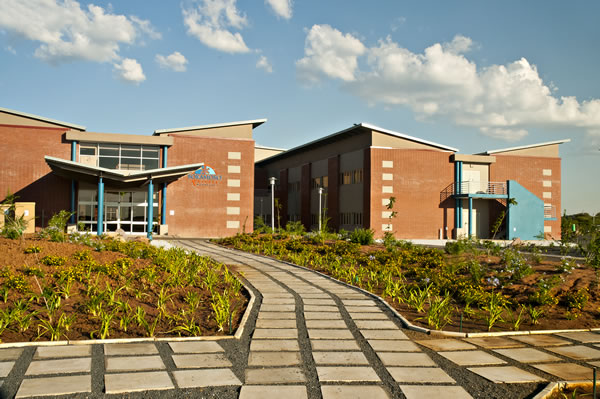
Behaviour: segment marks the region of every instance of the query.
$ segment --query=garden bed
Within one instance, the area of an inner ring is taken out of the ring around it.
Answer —
[[[416,246],[406,242],[388,240],[387,245],[370,245],[362,246],[342,240],[325,240],[322,236],[308,235],[303,236],[295,235],[245,234],[217,241],[222,245],[250,252],[263,254],[313,269],[345,282],[367,290],[381,297],[413,323],[428,328],[467,332],[576,329],[599,327],[600,301],[597,272],[591,266],[565,258],[554,261],[543,257],[543,249],[528,247],[529,253],[522,253],[518,247],[501,248],[490,242],[461,241],[449,244],[446,251]]]
[[[248,295],[239,281],[227,267],[208,258],[186,253],[180,249],[163,250],[142,242],[123,242],[107,239],[101,240],[92,236],[76,234],[65,238],[68,242],[54,242],[32,236],[14,240],[0,238],[0,343],[42,340],[82,340],[89,339],[185,336],[228,335],[235,333],[248,302]]]

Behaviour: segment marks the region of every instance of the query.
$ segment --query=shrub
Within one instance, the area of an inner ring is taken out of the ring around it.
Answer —
[[[370,229],[359,228],[361,229],[355,229],[350,235],[350,242],[357,243],[363,245],[370,245],[374,243],[374,237],[373,239],[374,231]]]
[[[50,219],[46,228],[42,231],[41,236],[46,237],[55,242],[64,242],[67,223],[69,218],[74,214],[65,210],[61,210],[61,211],[53,215]]]
[[[590,297],[589,293],[587,288],[581,288],[575,292],[571,291],[567,292],[564,297],[566,303],[569,309],[576,309],[582,311],[588,301]]]
[[[533,273],[531,266],[527,263],[523,255],[511,248],[505,248],[502,254],[501,262],[505,264],[506,270],[508,272],[509,276],[512,281],[518,281],[527,276]]]
[[[25,219],[24,215],[17,217],[15,213],[16,209],[15,201],[18,197],[10,193],[10,191],[6,194],[6,199],[1,203],[4,205],[8,205],[8,209],[4,212],[4,225],[1,231],[0,230],[0,235],[10,239],[18,239],[22,237],[24,232],[27,227],[28,223]]]
[[[67,259],[65,257],[52,255],[46,255],[48,256],[44,256],[41,260],[42,263],[48,266],[60,266],[65,264]]]
[[[285,231],[292,234],[300,235],[304,234],[305,230],[305,228],[303,224],[299,221],[295,221],[293,222],[288,222],[285,227]]]
[[[29,246],[31,247],[27,247],[24,251],[25,255],[26,254],[40,253],[41,252],[41,248],[38,246]]]
[[[445,246],[445,251],[449,254],[457,255],[466,252],[476,252],[476,241],[469,239],[459,239],[455,241],[448,241]]]

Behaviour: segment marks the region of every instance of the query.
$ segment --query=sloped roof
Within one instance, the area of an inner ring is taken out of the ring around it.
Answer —
[[[78,125],[47,118],[36,115],[14,110],[9,109],[0,107],[0,112],[4,112],[10,114],[27,118],[49,123],[61,126],[79,130],[83,131],[87,130],[85,126]]]
[[[158,135],[170,133],[182,132],[194,130],[199,130],[215,128],[235,126],[252,124],[252,127],[255,128],[266,122],[268,120],[265,118],[263,119],[259,119],[233,122],[203,125],[187,127],[166,129],[159,129],[154,131],[154,135]]]
[[[566,143],[572,141],[569,139],[564,139],[560,140],[533,144],[521,146],[507,148],[494,150],[488,150],[484,152],[480,153],[481,154],[491,155],[492,154],[520,150],[533,148],[546,146]]]

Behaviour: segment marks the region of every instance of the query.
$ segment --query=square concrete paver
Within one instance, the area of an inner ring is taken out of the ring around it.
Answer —
[[[494,383],[523,383],[545,381],[546,380],[538,376],[513,366],[496,366],[492,367],[477,367],[467,368],[472,372]]]
[[[562,359],[537,349],[531,348],[514,348],[510,349],[498,349],[493,351],[502,355],[510,358],[522,363],[530,363],[553,362],[562,361]]]
[[[461,387],[455,386],[420,386],[400,385],[401,392],[403,392],[407,399],[437,398],[467,399],[472,399],[471,395]]]
[[[313,352],[313,357],[317,365],[369,365],[368,361],[365,356],[362,352],[341,352]]]
[[[306,298],[308,299],[303,299],[304,304],[307,305],[320,305],[333,306],[337,306],[334,300],[332,299],[326,299]]]
[[[478,348],[471,344],[465,342],[461,340],[453,339],[433,339],[431,340],[424,340],[416,341],[417,343],[437,352],[440,351],[449,351],[470,350],[474,350]]]
[[[542,347],[568,345],[572,343],[567,340],[556,337],[557,336],[542,334],[534,334],[530,335],[516,336],[510,338],[534,346]]]
[[[158,390],[175,389],[168,374],[166,371],[158,371],[156,372],[126,373],[114,374],[105,374],[105,390],[107,394],[114,394],[130,392],[137,392],[149,390]]]
[[[321,298],[319,299],[327,298],[331,298],[331,295],[330,295],[326,293],[308,293],[300,295],[303,300],[305,299],[312,298]]]
[[[548,348],[546,349],[553,352],[567,357],[579,360],[583,360],[600,359],[600,350],[581,345],[576,345],[572,346],[568,346]]]
[[[285,367],[283,368],[268,368],[254,369],[248,368],[245,372],[245,384],[279,384],[298,383],[302,383],[306,381],[305,377],[301,369],[296,367]]]
[[[91,358],[75,358],[71,359],[43,360],[31,362],[25,374],[26,375],[62,374],[73,373],[89,373],[91,370]]]
[[[387,320],[354,320],[357,327],[362,330],[366,329],[373,330],[395,330],[399,329],[393,321]]]
[[[116,357],[105,357],[105,368],[107,372],[137,371],[156,370],[164,370],[165,366],[160,356],[156,355],[151,356],[138,356]]]
[[[67,358],[82,357],[90,357],[92,345],[65,345],[63,346],[45,346],[37,347],[33,358],[36,359]]]
[[[397,383],[454,383],[454,380],[440,368],[426,367],[388,367],[387,369]]]
[[[262,302],[263,305],[295,305],[295,299],[292,297],[288,298],[264,298]]]
[[[425,353],[410,353],[388,352],[378,352],[377,355],[385,366],[436,366],[432,359]]]
[[[351,351],[355,351],[360,350],[358,343],[354,340],[311,340],[311,344],[313,351]]]
[[[274,387],[271,385],[244,385],[241,389],[239,399],[278,399],[282,398],[289,399],[308,399],[307,391],[305,386],[280,386]]]
[[[121,344],[104,344],[104,351],[105,355],[109,356],[126,355],[149,355],[158,354],[158,351],[154,343],[125,343]]]
[[[572,363],[551,363],[549,364],[537,364],[532,366],[547,373],[556,376],[565,381],[571,381],[592,380],[593,376],[593,369]]]
[[[264,305],[263,303],[260,308],[261,313],[262,312],[286,312],[295,311],[295,305],[293,304],[279,305],[268,305],[270,304]]]
[[[298,330],[294,328],[290,328],[264,329],[258,328],[254,330],[253,339],[298,339]]]
[[[259,312],[258,316],[258,320],[262,320],[264,319],[268,320],[270,319],[285,320],[283,319],[292,320],[296,320],[296,316],[295,312]]]
[[[421,350],[417,345],[412,342],[408,340],[368,340],[368,342],[373,349],[377,352],[420,352]]]
[[[373,385],[325,385],[320,387],[323,399],[389,399],[390,396],[382,387]]]
[[[512,348],[525,346],[522,343],[509,339],[501,337],[476,337],[474,338],[465,338],[464,340],[470,343],[489,349]]]
[[[353,312],[348,314],[355,320],[389,320],[388,316],[384,313],[380,312],[379,313],[373,312],[363,313],[365,312]]]
[[[0,349],[0,361],[4,361],[17,360],[23,352],[23,348],[7,348],[5,349]]]
[[[14,361],[10,362],[0,362],[0,378],[4,378],[8,376],[8,375],[12,369],[15,363]]]
[[[347,329],[308,329],[308,335],[310,339],[352,339],[354,338],[351,332]]]
[[[341,313],[337,312],[304,312],[304,316],[306,320],[325,320],[338,319],[342,319]]]
[[[297,340],[292,340],[278,339],[274,340],[264,339],[252,339],[250,346],[250,351],[291,351],[295,352],[299,351],[299,346]]]
[[[241,381],[237,378],[233,372],[229,369],[222,369],[185,370],[172,371],[172,373],[176,383],[179,388],[191,388],[217,386],[237,386],[242,385]]]
[[[479,350],[472,351],[462,351],[442,352],[438,352],[438,354],[446,358],[456,364],[462,366],[492,365],[506,364],[505,361],[498,358],[483,351]]]
[[[317,367],[318,378],[320,382],[379,382],[380,380],[374,370],[370,367]]]
[[[600,342],[600,334],[593,332],[568,332],[566,333],[560,333],[556,334],[556,335],[583,343],[596,343]]]
[[[232,367],[231,362],[222,354],[182,354],[172,356],[174,362],[177,368],[215,368]]]
[[[256,328],[258,329],[269,328],[273,328],[277,329],[282,328],[297,328],[297,323],[295,319],[259,319],[256,323]]]
[[[79,393],[86,393],[91,392],[91,375],[77,375],[75,376],[69,376],[51,377],[28,379],[24,379],[19,388],[15,398],[23,398],[35,396],[68,395]]]
[[[408,337],[401,330],[398,329],[394,330],[361,330],[361,333],[365,339],[370,340],[370,339],[391,340],[408,340]]]
[[[377,306],[377,305],[373,300],[365,299],[343,299],[342,301],[345,306]]]
[[[304,311],[307,312],[339,312],[339,308],[337,306],[317,305],[305,305],[304,307]]]
[[[382,311],[379,307],[375,306],[345,306],[346,310],[350,313],[369,313],[373,312],[378,313],[382,313]]]
[[[301,357],[299,352],[256,352],[250,351],[248,359],[248,367],[257,366],[286,366],[301,365]]]
[[[347,328],[345,321],[341,320],[306,320],[306,327],[310,329],[343,329]]]
[[[217,342],[203,341],[204,342],[196,341],[190,342],[169,342],[169,346],[174,353],[213,353],[224,352],[224,350]]]

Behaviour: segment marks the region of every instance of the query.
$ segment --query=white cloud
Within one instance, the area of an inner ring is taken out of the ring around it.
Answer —
[[[101,7],[90,4],[84,10],[76,0],[1,0],[0,5],[0,28],[10,31],[33,41],[39,42],[40,46],[35,51],[35,56],[50,63],[57,63],[75,60],[85,60],[99,62],[112,62],[120,59],[119,51],[122,44],[133,44],[143,33],[154,39],[160,36],[147,21],[134,17],[112,14],[110,10],[106,10]]]
[[[276,15],[285,19],[290,19],[292,16],[292,0],[265,0],[265,3],[269,5],[276,14]]]
[[[262,69],[268,73],[272,73],[273,71],[272,65],[269,62],[266,56],[260,56],[259,60],[257,61],[256,66],[257,68]]]
[[[296,62],[297,71],[300,79],[308,83],[314,83],[319,81],[323,76],[340,79],[344,81],[351,81],[355,80],[355,72],[357,68],[357,57],[365,53],[366,49],[360,40],[349,34],[344,35],[339,30],[335,29],[328,25],[314,25],[308,32],[305,43],[304,57]]]
[[[162,34],[156,31],[154,27],[151,24],[149,20],[144,20],[139,18],[135,16],[131,16],[130,18],[132,22],[134,22],[138,27],[140,31],[147,35],[150,39],[157,40],[162,38]]]
[[[146,78],[143,72],[141,65],[134,59],[126,58],[120,63],[115,63],[114,65],[115,71],[120,79],[126,82],[137,84],[143,82]]]
[[[247,25],[247,21],[246,16],[240,13],[236,6],[236,0],[201,0],[199,5],[197,1],[194,7],[182,10],[185,24],[189,34],[195,37],[207,46],[223,52],[232,53],[248,53],[250,50],[246,45],[242,36],[239,32],[232,33],[229,28],[241,29]]]
[[[523,58],[506,65],[493,65],[481,68],[464,55],[473,47],[472,39],[458,35],[449,43],[436,43],[425,49],[423,53],[414,53],[392,41],[390,37],[379,41],[378,45],[367,49],[354,37],[340,32],[326,25],[321,27],[317,25],[308,32],[305,48],[305,57],[296,62],[299,76],[311,81],[317,81],[326,77],[341,80],[344,88],[359,96],[371,104],[409,106],[418,118],[445,117],[457,125],[476,128],[484,135],[509,141],[519,140],[527,135],[529,128],[549,128],[577,127],[584,129],[591,136],[600,135],[600,99],[579,102],[573,97],[553,97],[553,85],[544,83],[539,75],[536,67]],[[358,68],[358,60],[362,55],[366,65],[362,70]]]
[[[177,72],[182,72],[186,71],[186,65],[188,62],[184,55],[176,51],[166,57],[157,53],[155,59],[161,68],[170,69]]]

